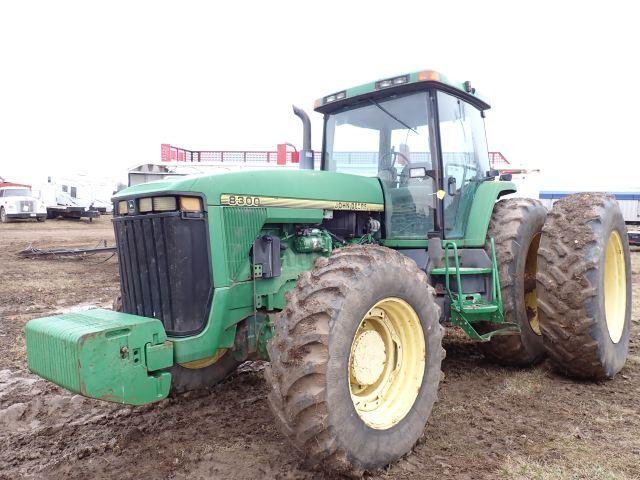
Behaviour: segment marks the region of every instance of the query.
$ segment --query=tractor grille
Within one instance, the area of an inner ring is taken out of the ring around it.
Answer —
[[[206,324],[213,287],[208,241],[208,232],[206,215],[196,218],[183,218],[180,211],[158,214],[151,214],[114,217],[114,226],[118,251],[123,308],[123,312],[160,319],[168,335],[177,336],[191,335],[202,330]]]
[[[33,201],[19,201],[19,212],[22,213],[32,213],[36,211],[35,206],[35,202]]]

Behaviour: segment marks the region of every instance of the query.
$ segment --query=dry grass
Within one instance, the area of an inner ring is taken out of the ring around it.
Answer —
[[[629,476],[623,473],[618,472],[600,464],[588,462],[575,464],[569,464],[562,461],[555,463],[540,463],[534,460],[528,459],[521,457],[508,457],[501,469],[500,474],[503,478],[515,480],[625,480],[636,479],[638,476]]]
[[[504,375],[503,388],[500,393],[505,396],[519,396],[528,397],[542,390],[545,380],[546,375],[544,370],[541,368],[535,368],[530,370],[514,371],[516,372],[510,371]]]

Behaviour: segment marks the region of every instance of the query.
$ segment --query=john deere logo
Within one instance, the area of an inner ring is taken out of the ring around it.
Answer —
[[[134,213],[135,211],[135,200],[128,200],[128,209],[129,213]]]

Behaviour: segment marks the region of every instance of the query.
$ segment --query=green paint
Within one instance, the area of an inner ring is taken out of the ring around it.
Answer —
[[[67,389],[85,396],[114,402],[138,405],[164,399],[168,394],[172,375],[165,370],[173,364],[172,343],[168,342],[162,324],[159,320],[99,309],[78,313],[74,313],[31,320],[25,327],[26,344],[29,370]]]
[[[516,192],[516,186],[512,182],[500,181],[485,181],[479,185],[476,190],[470,210],[464,238],[460,240],[455,241],[458,247],[483,247],[486,242],[486,237],[490,220],[496,200],[503,195]]]
[[[171,181],[166,180],[133,186],[119,192],[114,196],[114,200],[133,195],[171,191],[183,192],[190,191],[204,193],[208,205],[220,205],[220,197],[224,194],[236,194],[316,200],[328,200],[349,202],[384,203],[382,192],[378,179],[324,171],[276,169],[232,172],[221,174],[208,174],[195,177],[184,177]]]
[[[263,226],[267,216],[267,212],[266,208],[236,207],[222,207],[224,221],[223,232],[226,240],[221,244],[226,246],[227,259],[231,282],[244,281],[248,280],[251,276],[250,265],[248,259],[248,252]]]

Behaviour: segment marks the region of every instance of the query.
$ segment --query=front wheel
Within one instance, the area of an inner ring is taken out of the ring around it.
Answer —
[[[377,246],[354,246],[335,251],[331,257],[318,259],[314,270],[302,274],[295,289],[288,294],[287,306],[279,315],[274,336],[268,347],[271,363],[265,374],[271,386],[269,402],[281,430],[306,458],[308,466],[336,472],[353,473],[385,466],[408,452],[422,434],[436,398],[444,352],[442,345],[443,329],[439,323],[440,311],[426,276],[412,260],[392,250]]]

